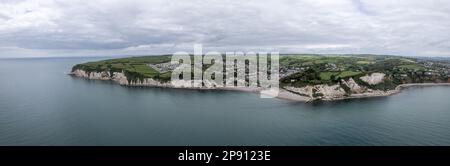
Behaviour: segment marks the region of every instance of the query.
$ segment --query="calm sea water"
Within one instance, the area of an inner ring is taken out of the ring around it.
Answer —
[[[316,104],[307,104],[276,99],[262,99],[256,94],[241,92],[183,90],[151,88],[130,88],[103,81],[95,81],[69,77],[67,74],[73,64],[100,59],[76,58],[64,59],[38,59],[0,60],[0,145],[450,145],[450,87],[411,88],[397,95],[380,98]]]

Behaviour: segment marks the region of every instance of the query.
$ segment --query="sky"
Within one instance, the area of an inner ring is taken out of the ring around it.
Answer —
[[[450,1],[446,0],[282,0],[169,0],[9,0],[0,0],[0,58],[19,57],[113,56],[118,55],[145,55],[172,54],[178,51],[193,52],[193,44],[202,44],[204,52],[211,51],[225,52],[230,51],[261,51],[287,53],[350,54],[381,54],[415,56],[441,56],[450,57]]]

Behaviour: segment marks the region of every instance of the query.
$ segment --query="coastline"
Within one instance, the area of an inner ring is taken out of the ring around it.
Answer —
[[[401,93],[402,90],[412,87],[417,87],[436,86],[450,86],[450,83],[409,83],[407,84],[401,84],[397,86],[394,90],[385,91],[385,93],[375,94],[366,93],[358,94],[352,94],[351,96],[344,98],[340,98],[332,100],[333,101],[339,100],[354,99],[369,98],[380,97],[384,97],[391,96],[396,94]]]
[[[450,83],[411,83],[407,84],[402,84],[397,86],[396,89],[397,90],[401,90],[405,88],[417,86],[450,86]]]
[[[212,90],[237,91],[254,93],[258,93],[265,89],[260,88],[238,87],[219,87],[215,88],[193,87],[175,87],[170,84],[166,83],[161,83],[157,81],[152,79],[146,80],[142,83],[128,83],[128,81],[124,81],[122,75],[120,79],[114,79],[116,78],[96,73],[92,75],[84,73],[76,72],[71,72],[67,74],[69,75],[86,79],[97,80],[111,81],[123,86],[134,87],[142,87],[165,88],[181,89],[200,90]],[[365,93],[351,94],[350,96],[328,99],[316,99],[309,97],[296,94],[288,91],[282,88],[281,87],[278,94],[275,98],[298,102],[304,102],[308,103],[316,100],[327,101],[335,101],[351,99],[371,98],[376,97],[384,97],[394,95],[400,93],[404,89],[411,87],[420,86],[450,86],[450,83],[409,83],[407,84],[402,84],[397,86],[394,90],[373,92],[371,93]]]

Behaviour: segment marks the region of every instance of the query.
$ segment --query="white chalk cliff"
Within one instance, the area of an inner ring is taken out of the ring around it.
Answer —
[[[298,96],[304,98],[309,98],[309,100],[337,100],[341,99],[363,97],[380,96],[384,96],[394,93],[389,91],[373,90],[357,83],[352,77],[346,80],[342,79],[340,83],[331,85],[324,84],[314,85],[310,85],[301,87],[286,86],[281,88],[292,96]],[[167,82],[163,82],[150,78],[146,78],[142,80],[132,81],[130,82],[127,78],[124,72],[115,72],[111,73],[106,71],[100,72],[87,72],[83,70],[77,69],[70,74],[79,77],[98,80],[110,80],[116,82],[121,85],[130,86],[145,86],[158,87],[181,88],[190,88],[190,82],[182,80]],[[365,82],[370,85],[375,85],[383,82],[385,78],[385,73],[372,73],[371,75],[367,75],[359,78],[360,80]],[[208,86],[209,88],[195,88],[198,89],[219,89],[238,90],[242,90],[242,88],[215,88],[212,86]],[[215,84],[212,82],[207,82],[204,84]],[[254,89],[251,91],[258,91],[262,89]]]
[[[375,85],[380,83],[383,82],[384,79],[386,74],[382,73],[372,73],[371,75],[367,75],[359,78],[361,79],[361,80],[371,85]]]
[[[287,86],[282,88],[288,91],[295,94],[308,97],[312,100],[318,99],[325,100],[335,100],[356,97],[364,97],[389,95],[393,92],[387,92],[380,90],[373,90],[367,87],[358,84],[352,77],[346,80],[342,79],[340,84],[329,85],[325,84],[314,85],[310,85],[302,87],[297,87]],[[359,78],[363,81],[370,85],[376,85],[383,82],[385,78],[385,73],[372,73],[371,75],[367,75]],[[347,92],[343,86],[349,87]]]
[[[77,69],[71,73],[72,75],[85,78],[99,80],[110,80],[119,83],[120,85],[135,86],[149,86],[168,87],[172,87],[172,84],[168,83],[164,83],[157,80],[155,80],[151,78],[146,78],[142,80],[134,81],[129,82],[127,78],[124,73],[125,72],[113,72],[112,75],[108,72],[105,71],[101,72],[87,72],[83,70]]]

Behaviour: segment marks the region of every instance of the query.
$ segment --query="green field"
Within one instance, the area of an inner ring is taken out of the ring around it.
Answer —
[[[338,77],[343,78],[354,76],[361,74],[361,72],[349,71],[345,71],[341,72],[338,76]]]
[[[425,67],[415,64],[409,64],[407,65],[400,65],[399,68],[407,69],[418,70],[423,70],[424,68]]]
[[[340,74],[340,72],[321,72],[320,75],[320,79],[324,81],[328,81],[332,79],[331,78],[333,75],[336,76]]]
[[[124,58],[105,60],[94,62],[90,62],[82,64],[75,65],[72,70],[80,69],[84,70],[88,72],[99,72],[103,71],[116,72],[124,72],[129,80],[142,80],[145,78],[152,78],[162,80],[169,80],[171,73],[160,73],[147,65],[150,64],[156,64],[161,63],[170,62],[172,56],[143,56],[141,57],[134,57]]]

